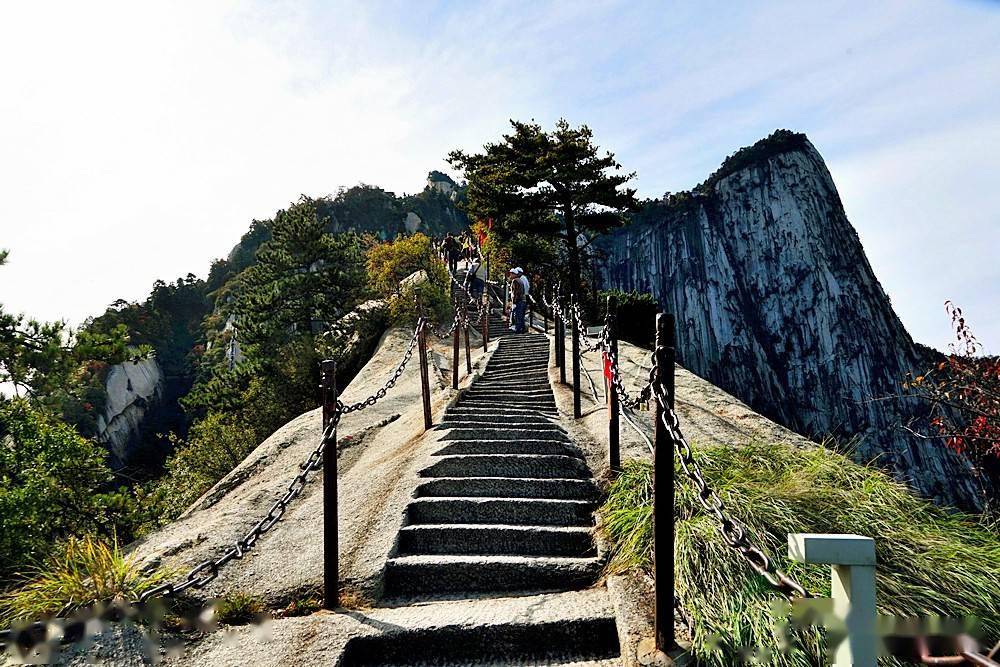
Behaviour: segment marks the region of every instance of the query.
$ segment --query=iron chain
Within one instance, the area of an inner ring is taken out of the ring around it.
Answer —
[[[330,421],[324,429],[320,442],[299,467],[300,471],[290,482],[281,498],[273,503],[266,514],[249,531],[218,558],[205,560],[191,569],[183,579],[167,583],[144,592],[138,602],[143,603],[154,597],[173,597],[191,588],[201,589],[219,576],[220,568],[232,561],[240,559],[253,547],[261,536],[272,528],[283,516],[289,504],[303,492],[310,473],[321,468],[324,451],[329,446],[336,447],[336,430],[342,415],[372,406],[394,387],[412,356],[413,349],[428,321],[420,317],[401,361],[390,378],[377,392],[366,399],[352,404],[346,404],[338,399]]]
[[[696,488],[696,496],[703,509],[718,520],[724,540],[728,545],[739,553],[752,569],[767,581],[769,585],[789,600],[813,597],[802,585],[777,568],[762,550],[750,543],[745,526],[735,518],[728,516],[722,500],[706,480],[689,444],[680,429],[679,419],[675,411],[671,408],[662,383],[654,376],[653,393],[661,409],[661,420],[679,458],[684,472]]]
[[[383,386],[365,400],[350,404],[346,404],[338,399],[337,404],[337,412],[344,414],[362,410],[375,404],[384,397],[389,390],[393,388],[403,373],[408,362],[411,358],[415,346],[423,329],[427,324],[427,319],[420,317],[402,359],[391,376]]]

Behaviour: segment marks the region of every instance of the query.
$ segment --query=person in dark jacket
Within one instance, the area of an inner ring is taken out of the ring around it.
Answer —
[[[522,271],[518,268],[513,268],[507,273],[510,280],[509,287],[511,306],[510,325],[509,330],[518,333],[527,333],[527,328],[525,323],[526,301],[527,296],[525,286],[525,281],[520,280]]]

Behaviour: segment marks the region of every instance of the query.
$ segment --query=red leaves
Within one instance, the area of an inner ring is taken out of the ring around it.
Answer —
[[[973,459],[975,463],[1000,466],[1000,358],[980,356],[983,348],[972,332],[960,308],[946,300],[945,305],[955,333],[955,342],[949,345],[950,355],[935,364],[933,369],[909,382],[906,386],[911,395],[924,399],[930,404],[931,414],[927,423],[932,435],[943,438],[948,447]]]

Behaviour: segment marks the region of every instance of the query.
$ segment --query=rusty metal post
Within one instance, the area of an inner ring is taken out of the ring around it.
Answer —
[[[466,312],[462,318],[462,326],[464,333],[464,341],[467,375],[471,375],[472,371],[471,355],[470,348],[469,330],[468,313]]]
[[[570,294],[570,303],[571,337],[573,388],[573,400],[574,418],[578,420],[582,415],[581,398],[581,368],[580,370],[581,357],[579,341],[579,332],[577,324],[577,319],[575,315],[575,307],[577,304],[577,298],[575,294]]]
[[[489,316],[490,308],[488,291],[483,291],[486,298],[485,306],[481,303],[482,312],[481,321],[481,327],[484,353],[487,352],[489,340]],[[488,290],[488,286],[487,284],[486,290]]]
[[[620,458],[619,397],[611,379],[605,378],[605,384],[608,396],[609,422],[608,440],[609,450],[609,467],[612,472],[619,470],[621,466]],[[610,342],[610,356],[617,363],[619,359],[618,350],[617,327],[617,317],[614,308],[613,298],[609,296],[607,301],[608,315],[608,338]]]
[[[665,409],[656,400],[653,475],[654,606],[654,637],[656,648],[665,652],[675,644],[673,595],[674,587],[674,487],[673,444],[663,422]],[[673,316],[661,313],[656,315],[655,358],[658,381],[665,386],[672,410],[673,365],[670,345],[673,341]]]
[[[665,317],[667,321],[666,328],[667,338],[666,336],[667,371],[664,377],[664,382],[669,402],[670,408],[674,410],[675,404],[675,374],[676,352],[676,328],[675,319],[673,314],[666,314]]]
[[[337,464],[336,437],[336,427],[325,442],[322,458],[323,476],[322,501],[323,505],[323,607],[330,610],[339,607],[339,564]],[[338,397],[336,382],[336,362],[332,360],[323,360],[320,366],[322,402],[322,423],[324,434],[334,417]]]
[[[559,309],[559,313],[556,320],[557,361],[560,372],[560,383],[566,385],[566,379],[565,338],[565,323],[562,318],[561,303],[561,296],[560,294]]]
[[[432,425],[430,401],[429,367],[427,355],[426,321],[422,317],[419,322],[420,329],[418,333],[418,341],[421,382],[421,388],[423,408],[425,430],[430,429]]]
[[[453,336],[453,349],[452,372],[452,383],[453,389],[458,389],[459,380],[460,346],[460,322],[457,301],[455,304],[454,318],[455,317]]]

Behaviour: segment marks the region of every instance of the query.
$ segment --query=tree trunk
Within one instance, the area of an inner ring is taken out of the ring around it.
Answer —
[[[564,220],[567,236],[570,280],[569,292],[580,295],[581,283],[579,251],[577,244],[577,233],[575,222],[574,214],[571,202],[564,202],[563,207]]]

